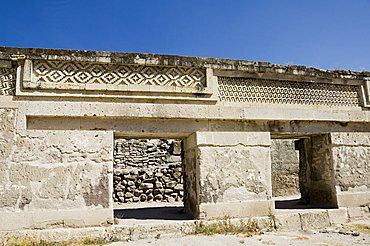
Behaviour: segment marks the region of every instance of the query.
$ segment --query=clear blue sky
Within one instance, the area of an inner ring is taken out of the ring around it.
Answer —
[[[287,65],[294,64],[318,67],[325,69],[337,69],[370,70],[370,0],[252,0],[99,0],[2,0],[0,7],[0,46],[31,47],[74,49],[153,53],[226,58],[265,61]]]

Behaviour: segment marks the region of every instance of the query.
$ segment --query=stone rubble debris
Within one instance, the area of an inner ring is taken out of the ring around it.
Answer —
[[[360,232],[346,229],[338,227],[336,228],[332,228],[328,227],[330,228],[324,228],[319,231],[321,233],[333,233],[345,235],[358,236],[360,235]]]

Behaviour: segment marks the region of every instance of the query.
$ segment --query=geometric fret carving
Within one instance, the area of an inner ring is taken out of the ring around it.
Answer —
[[[205,70],[197,68],[175,67],[154,66],[134,65],[103,64],[83,62],[59,61],[53,61],[33,60],[33,77],[37,82],[41,82],[42,89],[42,82],[53,83],[80,84],[101,84],[124,85],[147,85],[166,86],[195,87],[200,88],[205,87]]]
[[[319,83],[297,82],[287,81],[244,78],[218,77],[218,88],[219,100],[229,102],[265,103],[278,104],[292,104],[315,105],[335,106],[352,107],[356,107],[360,106],[359,86],[353,85],[329,84]]]
[[[13,68],[0,68],[0,95],[14,95],[15,93],[15,82],[16,78],[15,73],[16,75],[16,70]]]

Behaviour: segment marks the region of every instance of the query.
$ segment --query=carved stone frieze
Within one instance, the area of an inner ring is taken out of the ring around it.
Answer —
[[[41,82],[40,88],[43,88],[43,83],[89,84],[101,84],[122,85],[124,86],[131,85],[173,86],[194,88],[205,86],[205,70],[197,68],[173,67],[155,66],[133,65],[103,64],[96,63],[78,62],[51,61],[33,60],[33,81]]]
[[[14,95],[15,89],[15,83],[16,75],[15,77],[16,70],[13,68],[0,68],[0,95]]]
[[[353,85],[331,84],[317,83],[286,81],[243,78],[219,77],[218,84],[219,99],[222,101],[231,102],[262,103],[283,104],[318,105],[333,106],[356,107],[360,106],[359,86]]]

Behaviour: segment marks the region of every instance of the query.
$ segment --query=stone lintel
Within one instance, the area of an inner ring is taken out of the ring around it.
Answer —
[[[264,146],[269,147],[271,143],[270,136],[270,132],[196,132],[189,137],[191,141],[195,142],[197,146],[233,146],[237,145],[252,146]]]

